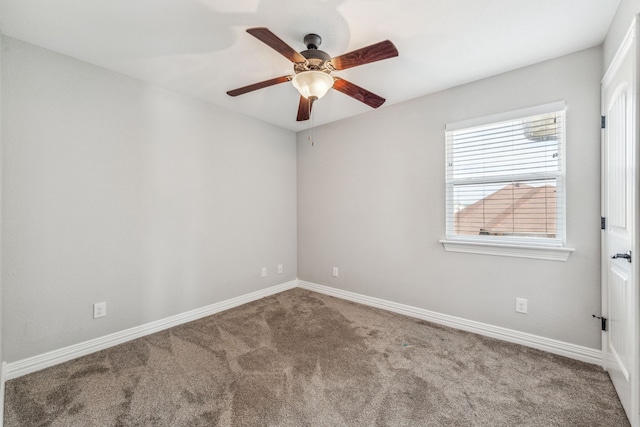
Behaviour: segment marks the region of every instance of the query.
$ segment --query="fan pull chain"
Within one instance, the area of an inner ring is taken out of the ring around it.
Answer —
[[[313,132],[314,122],[313,124],[314,113],[312,108],[313,100],[310,100],[310,102],[308,102],[308,106],[309,112],[308,111],[309,119],[309,136],[308,138],[311,143],[311,147],[315,147],[315,141],[313,136]]]

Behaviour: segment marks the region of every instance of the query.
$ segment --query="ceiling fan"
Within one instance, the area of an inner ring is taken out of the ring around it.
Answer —
[[[385,99],[344,79],[329,75],[334,71],[338,71],[398,56],[398,51],[391,41],[387,40],[332,58],[325,52],[318,49],[321,43],[321,37],[316,34],[307,34],[304,38],[304,43],[308,49],[299,53],[274,34],[267,28],[261,27],[247,29],[246,31],[294,63],[294,75],[287,75],[256,83],[226,92],[233,97],[281,83],[291,81],[301,94],[298,110],[297,121],[309,120],[313,102],[325,95],[329,89],[333,88],[373,108],[377,108],[384,103]]]

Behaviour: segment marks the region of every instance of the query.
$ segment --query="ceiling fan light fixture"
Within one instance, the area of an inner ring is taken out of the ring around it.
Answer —
[[[246,31],[293,63],[294,75],[285,75],[227,91],[228,95],[234,97],[278,84],[291,81],[300,94],[297,117],[297,121],[310,120],[313,102],[324,96],[328,90],[332,88],[348,96],[373,108],[378,108],[384,103],[385,99],[367,90],[339,77],[332,78],[330,74],[334,71],[339,71],[387,59],[398,56],[398,51],[391,41],[386,40],[334,57],[325,52],[318,49],[322,40],[318,34],[308,34],[303,38],[307,49],[299,53],[267,28],[263,27],[247,28]]]
[[[308,99],[321,99],[334,84],[334,80],[331,76],[324,72],[315,70],[311,70],[309,71],[304,71],[297,74],[293,77],[292,82],[293,86],[297,89],[302,96]]]

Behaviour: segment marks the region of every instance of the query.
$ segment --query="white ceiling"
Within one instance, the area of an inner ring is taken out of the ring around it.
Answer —
[[[236,0],[0,0],[0,28],[3,34],[242,113],[293,131],[307,128],[308,122],[295,122],[299,97],[290,82],[231,98],[225,91],[260,81],[292,73],[292,63],[244,31],[251,27],[267,27],[297,51],[305,50],[302,40],[306,33],[318,33],[323,39],[321,48],[333,57],[389,38],[397,46],[399,57],[333,73],[388,99],[381,108],[440,90],[601,44],[621,0]],[[322,124],[370,111],[369,107],[336,91],[332,91],[314,105],[314,124]]]

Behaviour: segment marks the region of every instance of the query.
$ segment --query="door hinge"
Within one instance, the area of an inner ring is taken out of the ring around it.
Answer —
[[[605,230],[606,228],[606,219],[605,217],[601,217],[601,230]]]
[[[603,331],[607,331],[607,318],[599,316],[596,316],[595,314],[591,316],[593,317],[601,320],[601,330]]]
[[[601,116],[601,129],[604,129],[606,126],[606,118],[605,116]]]

